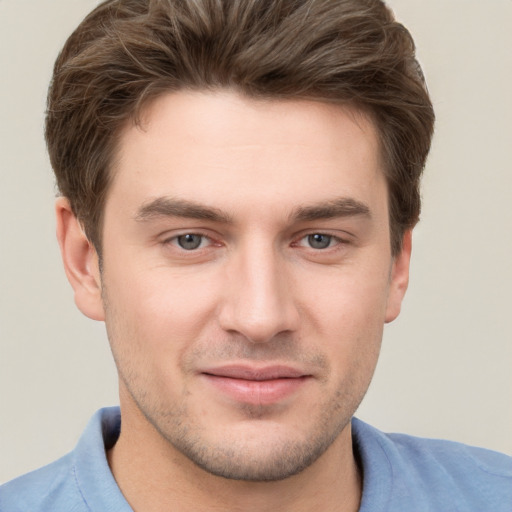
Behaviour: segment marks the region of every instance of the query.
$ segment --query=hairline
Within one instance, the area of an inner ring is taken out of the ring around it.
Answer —
[[[285,95],[247,91],[237,85],[231,86],[221,86],[192,87],[188,86],[163,88],[159,87],[147,88],[147,94],[139,98],[127,116],[125,120],[120,122],[118,127],[111,136],[111,149],[107,157],[108,162],[105,169],[106,179],[106,185],[99,203],[98,215],[94,226],[84,226],[88,239],[93,245],[100,259],[102,254],[103,230],[105,207],[116,173],[120,171],[121,143],[125,131],[134,127],[144,130],[145,116],[155,102],[165,96],[184,92],[202,94],[213,94],[229,92],[237,94],[243,98],[262,103],[307,101],[311,101],[345,108],[345,111],[355,119],[360,116],[369,121],[376,134],[379,167],[386,181],[386,200],[388,212],[388,221],[391,250],[393,257],[400,252],[403,235],[405,228],[400,226],[398,240],[394,240],[395,231],[393,226],[389,180],[390,157],[388,153],[383,131],[380,126],[377,114],[371,106],[353,99],[334,98],[312,92],[308,94],[289,94]]]

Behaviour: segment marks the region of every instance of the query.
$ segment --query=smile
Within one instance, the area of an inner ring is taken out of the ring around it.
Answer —
[[[263,368],[255,368],[244,366],[226,366],[203,371],[201,374],[208,384],[232,400],[243,403],[255,405],[270,405],[288,398],[300,389],[311,377],[296,369],[284,366],[275,366]]]

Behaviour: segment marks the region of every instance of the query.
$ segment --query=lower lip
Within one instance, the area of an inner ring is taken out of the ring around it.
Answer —
[[[224,377],[207,374],[202,374],[210,384],[232,399],[239,402],[256,405],[268,405],[279,402],[294,394],[298,389],[302,387],[308,379],[308,377],[288,378],[283,378],[259,381]]]

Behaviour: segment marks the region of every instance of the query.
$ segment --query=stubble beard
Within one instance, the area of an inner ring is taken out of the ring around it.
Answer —
[[[116,328],[116,315],[109,316],[111,321],[107,323],[107,331],[120,379],[132,402],[161,437],[196,466],[209,473],[226,479],[253,482],[280,481],[302,472],[322,456],[347,426],[368,389],[378,356],[379,349],[371,356],[361,354],[359,360],[355,361],[351,373],[328,398],[315,406],[315,419],[311,421],[311,411],[302,409],[301,413],[309,426],[299,433],[282,430],[278,436],[272,436],[263,428],[260,435],[254,436],[235,435],[230,428],[226,428],[225,435],[212,439],[207,424],[202,424],[187,404],[188,391],[183,390],[181,400],[171,404],[155,391],[151,392],[155,387],[134,363],[142,355],[116,346],[115,340],[124,338]],[[328,381],[329,363],[324,356],[316,354],[299,355],[294,340],[281,340],[271,348],[267,346],[260,349],[231,340],[231,344],[226,344],[224,350],[225,361],[234,355],[242,358],[258,360],[271,360],[279,356],[295,354],[297,360],[304,358],[318,368],[323,368],[324,378]],[[268,407],[244,404],[243,409],[244,416],[247,420],[264,422],[268,415]],[[196,354],[203,352],[199,346],[189,358],[194,361]],[[217,352],[217,359],[223,360]],[[374,363],[367,364],[374,358]]]
[[[234,435],[227,427],[225,436],[212,440],[207,431],[209,425],[199,425],[197,421],[191,418],[187,406],[183,404],[172,410],[163,404],[149,403],[145,394],[132,389],[130,384],[124,381],[129,394],[139,410],[158,433],[176,450],[198,467],[210,474],[227,479],[251,482],[263,482],[280,481],[302,472],[323,455],[349,423],[362,398],[349,396],[340,389],[333,397],[319,408],[322,412],[309,429],[299,436],[287,435],[272,436],[263,428],[260,437],[249,439]],[[265,421],[265,407],[248,405],[243,407],[245,415],[253,421]],[[304,416],[308,418],[308,412],[304,410]]]

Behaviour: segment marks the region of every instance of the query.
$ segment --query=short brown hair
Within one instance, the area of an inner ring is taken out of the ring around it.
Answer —
[[[381,139],[383,161],[389,192],[391,245],[394,255],[400,250],[403,233],[418,221],[420,209],[419,181],[431,143],[434,115],[421,70],[415,58],[414,43],[408,31],[397,21],[381,0],[106,0],[91,12],[69,38],[56,62],[48,97],[46,136],[50,157],[60,192],[69,199],[74,213],[83,224],[88,237],[99,251],[101,244],[101,220],[109,179],[109,172],[121,127],[131,118],[136,122],[140,110],[148,100],[169,91],[184,89],[210,89],[229,88],[254,98],[310,98],[331,102],[351,103],[368,112],[376,123]]]

